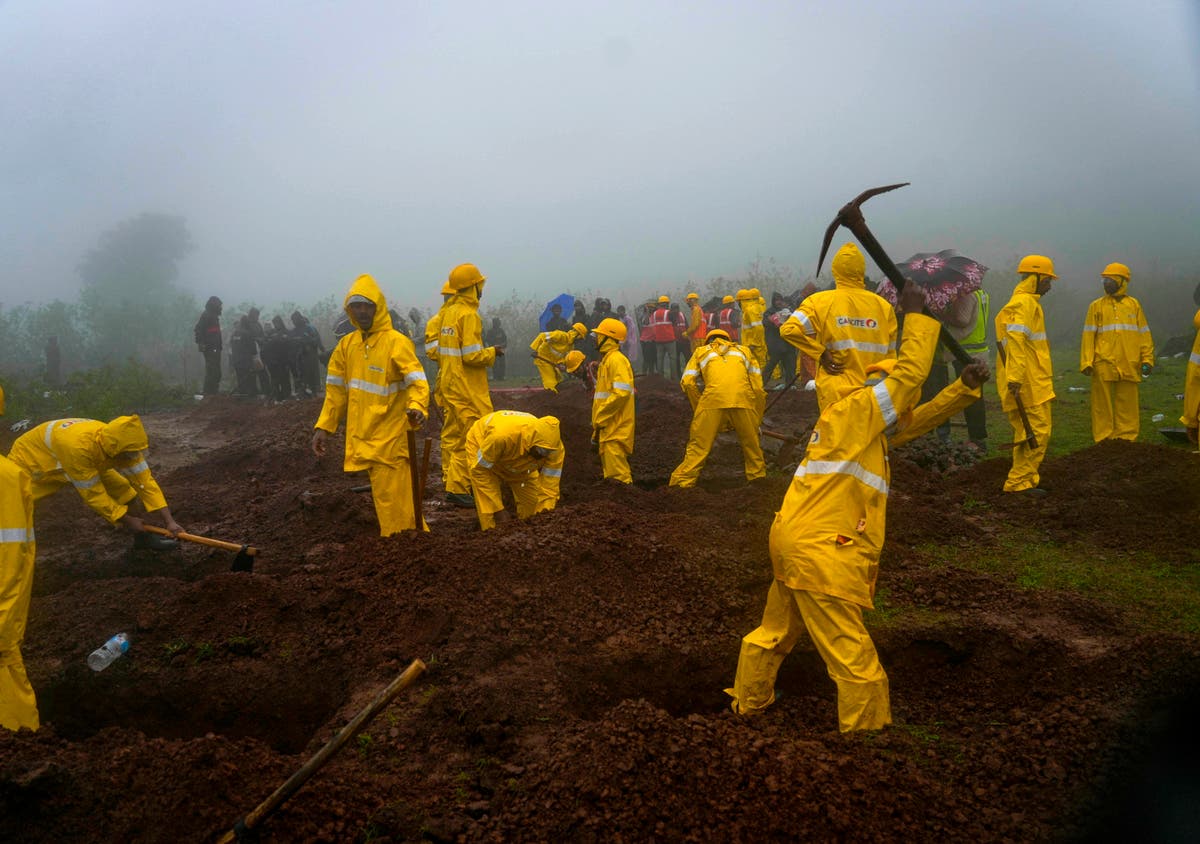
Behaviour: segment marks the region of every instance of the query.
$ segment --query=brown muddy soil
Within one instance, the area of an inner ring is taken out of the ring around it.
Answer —
[[[790,478],[784,471],[747,486],[736,442],[719,442],[697,490],[671,490],[664,483],[682,454],[691,412],[677,388],[653,376],[640,379],[633,488],[604,484],[587,445],[589,399],[580,389],[496,392],[495,405],[560,416],[568,454],[559,509],[481,535],[471,513],[442,505],[435,446],[426,535],[378,538],[370,497],[350,490],[366,478],[344,475],[339,455],[318,462],[307,449],[318,402],[260,405],[216,399],[182,412],[147,415],[157,473],[179,521],[195,533],[259,545],[263,552],[252,574],[228,572],[232,555],[191,545],[164,555],[135,552],[66,490],[37,507],[38,566],[24,656],[45,725],[38,733],[0,733],[0,841],[212,841],[277,787],[415,657],[430,670],[261,827],[265,841],[628,841],[905,840],[1016,841],[1096,838],[1166,840],[1195,818],[1196,802],[1170,798],[1195,786],[1192,727],[1173,714],[1200,686],[1198,639],[1140,632],[1122,612],[1074,595],[1022,589],[1002,579],[928,563],[921,549],[938,542],[969,556],[1007,525],[1106,559],[1146,550],[1170,567],[1200,565],[1200,460],[1183,449],[1108,443],[1044,465],[1045,501],[1003,497],[1004,457],[945,477],[929,474],[897,454],[880,588],[909,621],[881,628],[875,637],[891,682],[897,726],[871,735],[840,736],[836,728],[833,686],[812,646],[802,643],[779,674],[780,702],[760,719],[738,720],[726,706],[741,636],[756,626],[770,577],[766,533]],[[815,416],[811,394],[786,394],[767,421],[776,430],[804,432]],[[129,653],[100,675],[86,669],[86,653],[122,629],[134,640]]]

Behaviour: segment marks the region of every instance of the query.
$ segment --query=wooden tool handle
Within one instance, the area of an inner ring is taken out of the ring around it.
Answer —
[[[143,524],[144,529],[149,532],[164,536],[231,551],[240,552],[244,549],[246,554],[253,556],[258,553],[257,548],[191,534],[182,531],[177,534],[173,534],[168,530],[151,524]]]

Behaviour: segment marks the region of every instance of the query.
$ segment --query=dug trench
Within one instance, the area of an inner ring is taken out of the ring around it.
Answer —
[[[737,443],[721,440],[695,490],[665,486],[685,444],[690,410],[675,386],[651,376],[638,379],[638,435],[633,488],[604,483],[589,448],[588,400],[581,390],[496,392],[496,406],[560,416],[568,453],[560,508],[482,535],[471,512],[443,506],[437,462],[429,479],[428,534],[378,538],[370,502],[335,458],[315,459],[307,449],[317,402],[258,406],[223,400],[145,418],[155,448],[150,457],[177,517],[190,531],[263,548],[253,574],[229,573],[230,554],[189,546],[164,555],[135,554],[66,491],[38,505],[39,567],[24,654],[45,722],[41,731],[0,735],[0,837],[7,840],[210,841],[266,796],[416,656],[429,671],[262,827],[265,841],[467,840],[1070,839],[1094,835],[1125,799],[1120,786],[1141,775],[1142,749],[1178,695],[1200,687],[1200,652],[1195,635],[1147,631],[1123,608],[954,564],[954,558],[1004,551],[1004,530],[1016,524],[1033,542],[1070,543],[1104,558],[1149,552],[1176,570],[1200,563],[1200,466],[1182,449],[1111,443],[1047,462],[1044,475],[1054,494],[1041,506],[1011,501],[998,492],[1006,467],[1002,457],[944,477],[925,471],[896,453],[878,610],[867,619],[890,677],[896,725],[879,733],[845,736],[836,731],[834,688],[812,646],[802,640],[779,673],[779,701],[760,718],[738,719],[727,708],[740,638],[756,625],[770,578],[765,539],[791,474],[774,468],[765,480],[745,484]],[[816,415],[809,395],[795,393],[772,409],[773,428],[801,432]],[[83,664],[89,650],[122,629],[134,639],[130,652],[98,675]],[[1136,506],[1163,516],[1139,520],[1137,535],[1111,529]]]

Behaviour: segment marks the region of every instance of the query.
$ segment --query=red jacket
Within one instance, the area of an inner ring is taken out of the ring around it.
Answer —
[[[655,342],[664,343],[673,342],[676,338],[674,326],[672,324],[669,309],[665,306],[661,306],[652,314],[652,325],[654,329],[654,333],[653,338]]]
[[[740,326],[734,323],[733,316],[735,309],[731,306],[720,309],[719,318],[719,327],[729,333],[731,340],[735,343],[739,341],[739,330]]]

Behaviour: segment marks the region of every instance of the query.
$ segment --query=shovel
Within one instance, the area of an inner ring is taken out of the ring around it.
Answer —
[[[187,541],[202,545],[237,552],[229,571],[238,572],[249,572],[253,570],[254,558],[260,553],[256,547],[247,545],[228,542],[182,532],[174,534],[163,528],[148,524],[142,524],[147,532]]]

